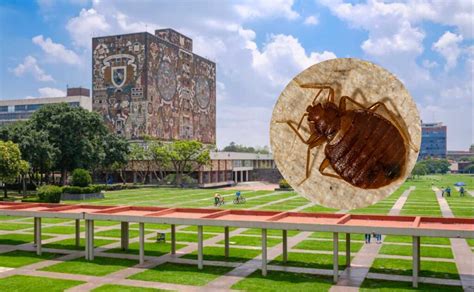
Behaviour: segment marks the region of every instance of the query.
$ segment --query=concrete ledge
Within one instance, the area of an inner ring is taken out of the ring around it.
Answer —
[[[233,181],[223,181],[221,182],[208,183],[200,184],[199,187],[202,188],[215,188],[225,186],[231,186],[235,184],[235,182]]]
[[[98,199],[102,199],[104,198],[104,194],[101,192],[97,193],[81,194],[73,194],[65,193],[61,194],[61,201],[74,200],[81,200]]]

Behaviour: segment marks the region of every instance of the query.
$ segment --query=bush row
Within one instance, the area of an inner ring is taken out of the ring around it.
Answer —
[[[283,189],[290,188],[291,188],[290,184],[284,179],[281,179],[279,182],[279,187]]]
[[[64,193],[75,194],[82,194],[97,193],[103,190],[105,188],[101,185],[91,185],[89,186],[84,187],[74,186],[66,186],[62,188],[62,192]]]
[[[97,193],[104,189],[102,185],[91,185],[87,187],[69,186],[62,187],[53,185],[42,185],[37,190],[37,194],[40,201],[50,203],[59,203],[61,198],[62,193],[78,194],[93,193]]]

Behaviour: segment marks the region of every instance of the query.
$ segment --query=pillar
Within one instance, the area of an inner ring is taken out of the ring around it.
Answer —
[[[36,217],[34,218],[35,226],[35,233],[36,249],[36,253],[37,255],[41,255],[42,254],[42,250],[41,233],[41,217]]]
[[[89,220],[89,224],[90,226],[89,230],[90,236],[89,238],[90,242],[90,247],[89,251],[90,253],[89,258],[92,262],[94,259],[94,222],[93,220]]]
[[[262,276],[266,276],[267,274],[267,231],[266,229],[262,229],[262,240],[261,238],[262,246],[262,268],[261,266],[262,272]]]
[[[283,258],[283,262],[286,263],[287,261],[288,256],[287,247],[287,230],[282,230],[282,235],[283,251],[283,255],[282,253]]]
[[[413,274],[413,287],[416,288],[418,287],[418,279],[420,264],[420,240],[419,236],[413,236],[413,253],[412,251],[413,259],[413,268],[412,266]]]
[[[140,264],[143,264],[144,262],[144,247],[145,239],[144,224],[145,223],[141,222],[139,224],[139,260]]]
[[[246,174],[246,181],[250,181],[249,176],[249,172],[247,169]]]
[[[338,279],[338,254],[339,248],[338,244],[339,242],[338,238],[338,234],[339,233],[335,232],[333,234],[333,279],[334,283],[337,283]]]
[[[80,246],[80,219],[76,219],[75,222],[75,246],[78,247]]]
[[[33,221],[34,221],[34,244],[36,247],[37,243],[37,239],[36,235],[38,227],[38,226],[36,218],[36,216]]]
[[[220,174],[221,174],[220,167],[221,161],[219,160],[216,162],[218,163],[217,174],[217,178],[216,182],[220,182],[221,181]]]
[[[171,227],[171,254],[174,255],[176,254],[176,228],[174,224],[172,224]]]
[[[129,222],[121,222],[121,249],[124,250],[128,250],[129,244]]]
[[[198,173],[199,180],[199,184],[202,184],[203,182],[203,176],[201,168]]]
[[[228,258],[229,256],[229,227],[226,226],[224,229],[225,233],[225,258]]]
[[[351,263],[351,249],[350,251],[351,243],[351,238],[350,233],[346,233],[346,267],[350,267]]]
[[[199,225],[201,226],[198,226],[198,269],[203,269],[203,226]]]

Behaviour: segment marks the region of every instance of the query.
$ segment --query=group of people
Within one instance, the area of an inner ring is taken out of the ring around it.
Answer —
[[[223,204],[225,203],[225,199],[221,194],[217,193],[215,193],[214,196],[214,206],[224,205]],[[241,192],[239,191],[237,191],[235,195],[235,199],[239,202],[241,198]]]
[[[373,236],[375,239],[377,244],[380,244],[382,241],[382,235],[380,234],[374,233],[370,234],[372,233],[366,233],[365,236],[365,243],[370,244],[371,242],[371,237]]]
[[[448,197],[451,197],[451,189],[449,186],[445,188],[443,187],[442,186],[442,191],[441,195],[443,198],[445,194],[447,198]],[[459,189],[460,198],[461,196],[462,198],[465,194],[465,190],[463,186],[462,185]]]

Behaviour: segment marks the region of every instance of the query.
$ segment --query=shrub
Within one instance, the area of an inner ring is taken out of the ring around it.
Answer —
[[[279,182],[279,187],[282,188],[291,188],[291,187],[285,179],[281,179]]]
[[[187,175],[183,175],[182,178],[182,183],[188,185],[196,184],[197,182],[197,180],[196,180],[191,177]],[[176,184],[176,174],[168,174],[164,179],[165,183],[168,184]]]
[[[63,193],[76,194],[84,194],[99,193],[104,188],[100,185],[91,185],[86,187],[70,186],[63,187]]]
[[[62,190],[62,188],[58,186],[52,185],[45,185],[38,188],[37,194],[40,200],[44,202],[51,203],[59,203],[61,198]]]
[[[92,179],[90,174],[87,170],[78,168],[79,169],[75,169],[72,174],[72,180],[71,184],[72,186],[85,187],[89,186],[92,182]]]

